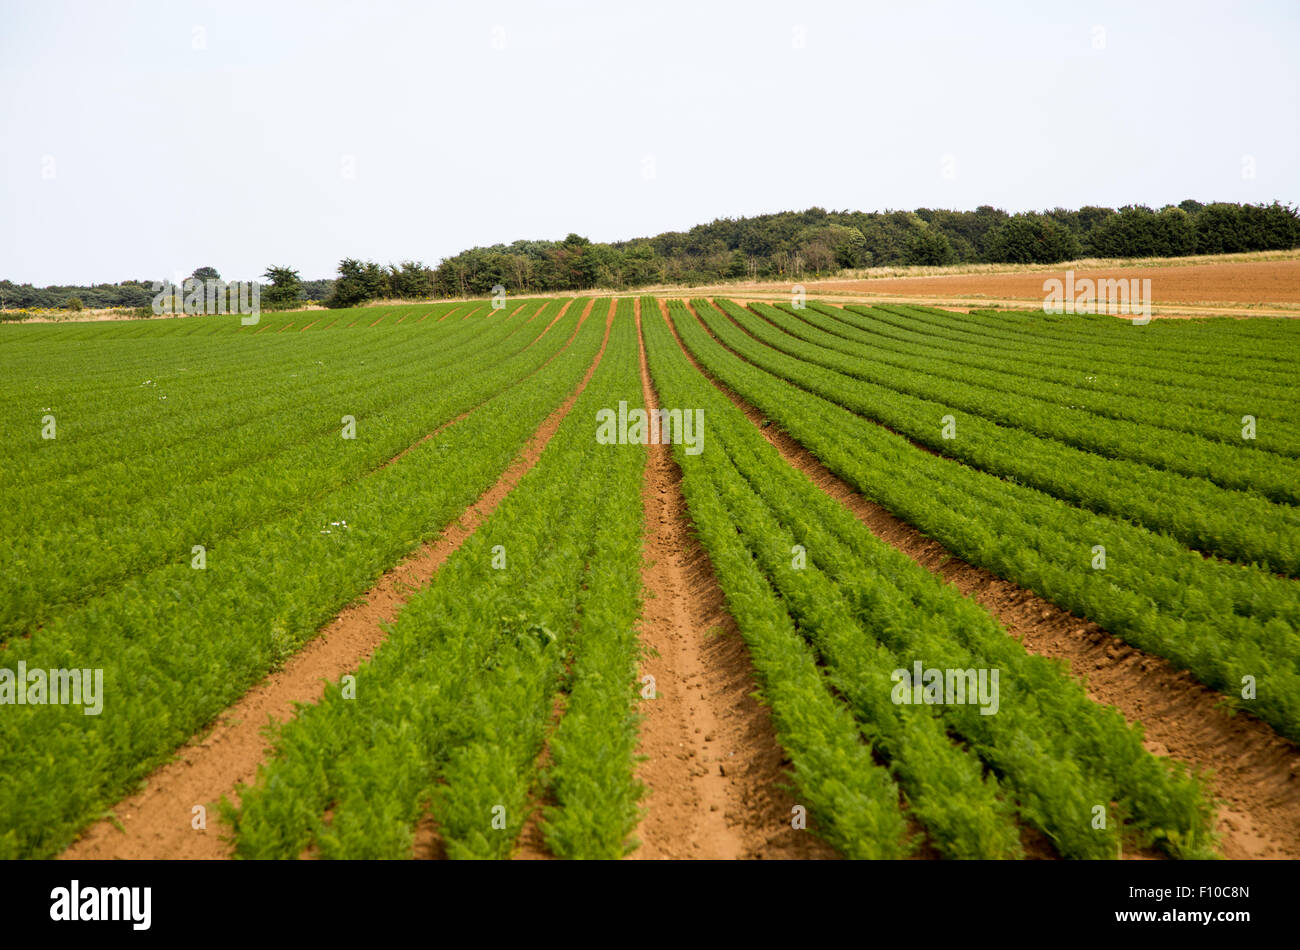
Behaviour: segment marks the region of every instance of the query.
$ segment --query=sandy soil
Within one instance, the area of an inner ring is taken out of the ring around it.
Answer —
[[[650,445],[643,496],[646,530],[643,582],[647,592],[640,633],[646,650],[641,672],[655,677],[656,699],[644,701],[639,752],[647,757],[639,772],[648,789],[636,858],[790,858],[835,857],[833,851],[807,832],[790,828],[792,800],[782,787],[792,783],[767,710],[753,696],[757,685],[744,643],[726,608],[707,556],[691,534],[679,470],[667,445]],[[646,407],[658,408],[657,398],[641,344],[641,374]],[[639,331],[641,318],[639,299],[635,313]]]
[[[1171,303],[1246,305],[1258,303],[1275,304],[1300,304],[1300,260],[1160,267],[1077,270],[1074,279],[1150,279],[1153,303]],[[900,278],[858,281],[819,281],[806,284],[809,293],[848,291],[854,292],[915,295],[1000,297],[1043,301],[1043,281],[1051,277],[1064,278],[1064,268],[1018,274],[983,274]]]
[[[1300,317],[1300,259],[1247,261],[1231,260],[1211,263],[1075,268],[1075,279],[1150,279],[1153,317],[1189,317],[1219,315]],[[1049,268],[1035,267],[1009,273],[961,273],[941,275],[800,281],[808,296],[838,302],[902,302],[967,309],[994,306],[1006,308],[1041,308],[1045,295],[1042,283],[1052,277],[1063,279],[1067,265]],[[746,283],[665,292],[666,297],[719,296],[737,299],[789,299],[793,281]]]

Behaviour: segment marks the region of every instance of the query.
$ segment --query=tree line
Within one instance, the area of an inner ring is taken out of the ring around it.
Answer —
[[[315,300],[334,307],[354,306],[369,300],[485,296],[500,288],[511,294],[576,291],[598,288],[624,290],[656,284],[695,285],[739,279],[794,280],[827,276],[844,270],[896,265],[940,265],[969,262],[1047,264],[1086,257],[1164,257],[1297,248],[1300,244],[1300,212],[1285,204],[1204,203],[1190,200],[1156,209],[1135,205],[1114,209],[1094,206],[1012,214],[986,205],[971,211],[932,210],[869,212],[809,210],[716,220],[685,231],[602,244],[572,233],[560,241],[525,240],[465,250],[432,267],[415,260],[388,265],[348,258],[340,262],[335,279],[303,280],[293,268],[276,266],[263,273],[262,305],[272,310]],[[0,308],[148,307],[155,294],[154,282],[134,280],[86,287],[68,286],[37,288],[0,279]],[[197,269],[193,275],[220,278],[214,268]]]
[[[931,210],[873,212],[829,211],[820,208],[751,217],[719,219],[684,231],[607,244],[593,243],[573,233],[560,242],[528,241],[470,249],[441,262],[434,274],[439,296],[479,296],[500,285],[512,293],[582,290],[595,287],[626,289],[653,284],[702,284],[738,279],[799,279],[831,275],[843,270],[896,265],[942,265],[969,262],[1047,264],[1086,257],[1163,257],[1294,248],[1300,245],[1300,214],[1291,206],[1187,202],[1157,210],[1145,206],[1091,207],[1011,214],[987,205],[972,211]]]
[[[128,280],[113,284],[76,285],[60,285],[37,288],[30,284],[17,284],[8,280],[0,280],[0,310],[27,309],[119,309],[136,311],[145,316],[152,313],[152,304],[163,282],[150,280]],[[301,280],[296,270],[283,267],[271,267],[258,279],[262,284],[262,307],[269,309],[287,308],[308,301],[324,301],[331,293],[335,284],[333,279]],[[196,269],[188,279],[205,280],[223,280],[216,268],[205,266]]]

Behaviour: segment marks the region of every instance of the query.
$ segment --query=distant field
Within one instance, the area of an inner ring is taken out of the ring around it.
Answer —
[[[227,317],[0,326],[0,500],[0,670],[102,670],[102,712],[38,701],[0,706],[0,857],[946,857],[951,858],[1300,857],[1300,390],[1300,323],[1260,318],[1130,322],[1112,317],[851,302],[830,292],[1041,299],[1042,272],[809,283],[807,306],[734,288],[727,298],[593,297],[456,302],[267,314],[253,327]],[[1156,302],[1300,305],[1300,259],[1125,270],[1150,279]],[[664,408],[667,430],[637,429],[636,410]]]
[[[1101,278],[1121,276],[1127,279],[1150,279],[1155,302],[1205,305],[1286,304],[1300,305],[1300,260],[1262,261],[1161,267],[1157,266],[1117,269],[1094,268],[1076,270],[1076,278]],[[977,295],[1042,301],[1042,281],[1047,274],[1066,269],[1058,266],[1055,270],[1044,268],[1033,274],[994,274],[899,278],[862,281],[817,281],[808,285],[811,293],[835,291],[968,297]]]
[[[1194,258],[1067,262],[1055,265],[954,265],[947,267],[883,268],[854,277],[822,279],[810,277],[780,281],[747,282],[690,289],[687,293],[720,294],[742,298],[789,299],[794,283],[804,287],[807,294],[860,303],[880,302],[915,303],[965,309],[975,307],[1040,308],[1044,299],[1044,281],[1072,270],[1077,278],[1149,280],[1154,316],[1300,316],[1300,256],[1291,251]],[[683,291],[665,288],[661,291],[668,296],[681,296]]]

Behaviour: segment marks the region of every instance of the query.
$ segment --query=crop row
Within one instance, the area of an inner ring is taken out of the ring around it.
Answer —
[[[1074,507],[1054,497],[921,450],[902,437],[798,386],[795,360],[779,375],[758,367],[720,344],[696,320],[678,322],[685,344],[710,373],[777,422],[853,487],[937,540],[956,556],[1008,579],[1099,625],[1140,648],[1165,657],[1293,738],[1300,737],[1300,680],[1295,659],[1300,655],[1300,598],[1297,583],[1248,567],[1207,560],[1170,539],[1126,522]],[[695,304],[707,324],[737,350],[757,343],[702,301]],[[1094,560],[1099,549],[1104,551],[1104,568]]]
[[[394,368],[376,373],[376,367],[355,366],[335,377],[322,371],[315,389],[255,423],[255,432],[218,431],[186,445],[182,460],[124,458],[120,464],[96,469],[96,491],[83,494],[103,496],[102,504],[85,509],[65,494],[67,486],[55,485],[24,500],[17,531],[0,544],[0,573],[14,578],[0,614],[0,636],[23,632],[69,603],[87,599],[132,575],[189,557],[194,544],[218,548],[229,536],[299,509],[302,504],[384,464],[400,450],[533,371],[564,342],[559,335],[524,353],[525,339],[508,346],[453,349],[451,358],[488,365],[487,371],[458,375],[451,384],[438,384],[451,367],[439,358],[418,360],[433,367],[413,369],[401,363],[405,349],[388,358]],[[343,438],[342,416],[355,418],[355,438]],[[76,452],[76,438],[65,437],[63,448]]]
[[[1100,371],[1090,373],[1066,372],[1056,361],[1038,364],[1009,360],[1004,351],[982,352],[965,341],[958,343],[895,326],[877,318],[875,310],[861,316],[814,302],[802,310],[781,304],[781,309],[801,323],[821,331],[822,345],[853,355],[868,347],[872,353],[925,358],[927,372],[936,377],[975,382],[997,378],[1001,386],[1057,406],[1077,407],[1104,416],[1182,432],[1252,450],[1264,450],[1293,457],[1300,456],[1300,433],[1285,410],[1264,410],[1256,396],[1230,400],[1204,387],[1198,391],[1199,401],[1214,402],[1214,409],[1170,399],[1140,382],[1126,382]],[[1241,433],[1243,413],[1254,415],[1260,422],[1255,439],[1244,444]],[[850,317],[873,328],[868,332],[848,322]]]
[[[309,337],[317,337],[313,345],[325,347],[332,341],[342,345],[363,346],[372,337],[389,334],[382,325],[372,334],[338,332],[322,334],[335,318],[334,314],[305,333],[240,334],[238,316],[220,315],[177,320],[143,321],[132,326],[114,322],[67,325],[0,327],[5,360],[21,361],[23,371],[0,395],[0,432],[26,437],[24,419],[14,415],[30,409],[34,398],[50,397],[65,400],[84,418],[97,409],[94,419],[111,428],[127,420],[116,414],[129,408],[120,406],[122,377],[139,376],[140,381],[187,366],[182,357],[197,361],[210,372],[224,374],[235,381],[257,380],[256,367],[250,365],[249,355],[272,350],[288,351]],[[67,385],[66,363],[76,364],[78,371],[75,393]],[[434,329],[436,320],[406,324],[406,328]],[[213,346],[198,348],[193,344],[199,339],[214,341]],[[145,338],[152,344],[146,348],[138,344]],[[57,352],[59,360],[44,358]],[[103,405],[105,399],[113,399],[113,405]]]
[[[912,808],[941,852],[951,857],[1015,857],[1021,850],[1014,816],[1046,833],[1065,857],[1115,857],[1123,844],[1157,844],[1178,857],[1204,855],[1211,844],[1209,810],[1201,789],[1180,770],[1145,753],[1139,736],[1114,710],[1092,703],[1057,663],[1027,654],[983,609],[880,540],[846,510],[782,460],[738,410],[688,365],[660,320],[656,338],[665,362],[676,361],[677,398],[705,405],[713,451],[709,459],[683,460],[683,464],[712,469],[714,491],[724,499],[750,552],[822,658],[833,684],[858,715],[864,733],[890,762]],[[925,669],[999,671],[996,707],[971,701],[920,706],[897,702],[891,673],[920,661]],[[678,327],[694,321],[681,303],[670,304]],[[1114,812],[1104,829],[1093,820],[1098,804]],[[806,556],[803,564],[789,556],[793,549]]]
[[[65,846],[74,833],[296,649],[407,552],[438,533],[491,485],[594,357],[602,337],[601,321],[588,319],[571,345],[541,369],[412,449],[398,461],[306,502],[291,514],[230,537],[208,553],[207,570],[194,570],[187,561],[134,577],[84,605],[51,618],[37,636],[8,643],[6,666],[24,661],[29,668],[102,668],[105,702],[100,716],[84,716],[79,706],[7,706],[0,729],[0,856],[45,856]],[[488,352],[474,365],[462,366],[461,378],[489,372],[495,358]]]
[[[424,352],[464,346],[475,339],[470,327],[463,326],[423,333],[391,330],[358,336],[342,333],[308,337],[243,338],[230,334],[212,345],[200,346],[184,339],[167,338],[149,347],[151,358],[147,366],[116,369],[106,390],[85,379],[88,367],[140,349],[139,343],[108,342],[88,352],[73,351],[55,362],[58,369],[39,381],[25,380],[10,387],[18,403],[5,414],[2,433],[14,446],[8,464],[22,466],[24,478],[52,480],[93,473],[98,467],[121,461],[123,454],[149,459],[216,430],[232,431],[303,401],[302,396],[340,373],[358,372],[364,361],[400,368],[420,368]],[[40,418],[46,407],[57,416],[59,437],[71,437],[76,450],[60,451],[64,443],[40,439]],[[26,360],[26,351],[16,347],[6,350],[6,359]]]
[[[1285,371],[1284,364],[1295,359],[1297,336],[1286,320],[1262,319],[1245,321],[1230,318],[1208,317],[1159,321],[1135,327],[1143,335],[1140,351],[1217,363],[1226,355],[1241,361],[1242,367]],[[1041,310],[1035,311],[1031,333],[1086,345],[1099,344],[1132,347],[1134,328],[1127,317],[1116,318],[1105,314],[1050,314]],[[1000,326],[1020,331],[1025,314],[1012,311],[976,311],[977,317],[987,318],[990,326]]]
[[[783,373],[798,373],[789,377],[812,391],[936,451],[996,475],[1029,485],[1076,505],[1116,517],[1130,519],[1175,538],[1197,550],[1294,576],[1300,575],[1300,509],[1267,501],[1252,493],[1227,490],[1209,482],[1122,459],[1108,459],[1009,424],[997,424],[978,415],[952,412],[945,402],[917,397],[870,380],[886,376],[870,349],[842,343],[787,313],[755,303],[756,315],[723,300],[718,305],[757,340],[772,349],[764,350],[724,329],[758,365]]]
[[[712,445],[693,457],[673,449],[683,477],[681,485],[698,540],[706,550],[729,612],[736,621],[759,682],[762,699],[769,706],[778,741],[791,761],[796,801],[808,811],[809,827],[849,858],[901,858],[912,850],[899,800],[899,788],[888,771],[876,762],[873,747],[864,740],[851,714],[834,695],[833,684],[820,670],[815,652],[802,637],[789,610],[757,564],[729,510],[717,492],[708,461],[720,453]],[[715,431],[714,412],[696,400],[696,394],[682,386],[683,366],[671,359],[672,340],[662,319],[653,315],[659,304],[654,298],[642,298],[642,326],[650,371],[662,406],[705,409],[707,432]]]
[[[255,786],[241,789],[239,809],[228,808],[239,857],[297,857],[307,849],[323,858],[409,857],[417,824],[428,810],[448,857],[503,857],[510,852],[525,820],[557,694],[564,685],[560,723],[551,735],[544,832],[552,851],[564,857],[619,857],[636,822],[639,787],[633,778],[637,647],[635,620],[640,604],[640,486],[645,454],[641,446],[605,446],[594,440],[596,410],[623,400],[638,401],[635,333],[629,301],[622,301],[601,362],[537,463],[486,522],[442,567],[429,586],[409,599],[388,639],[355,676],[355,697],[349,698],[338,684],[280,732],[277,756],[261,770]]]
[[[1012,359],[1025,358],[1076,371],[1086,376],[1116,377],[1150,386],[1153,395],[1172,392],[1184,400],[1205,393],[1205,376],[1217,375],[1215,390],[1234,405],[1257,403],[1266,411],[1295,406],[1295,389],[1282,380],[1268,381],[1252,374],[1224,375],[1225,362],[1220,356],[1219,365],[1192,365],[1183,357],[1162,353],[1150,344],[1149,330],[1158,335],[1165,322],[1136,327],[1112,317],[1098,318],[1116,326],[1079,337],[1065,336],[1078,318],[1049,317],[1041,313],[974,311],[965,315],[918,306],[882,305],[866,308],[851,305],[844,308],[847,312],[939,334],[977,347],[995,347]],[[1187,335],[1200,331],[1204,322],[1168,321],[1179,325]],[[1129,334],[1128,339],[1112,337],[1117,331]],[[1290,418],[1286,412],[1275,412],[1280,418]],[[1091,330],[1097,325],[1090,320],[1086,325]]]
[[[849,359],[822,348],[817,357],[828,364],[851,365],[857,378],[983,417],[1001,425],[1019,427],[1042,437],[1053,439],[1109,459],[1125,459],[1183,475],[1205,478],[1225,488],[1256,492],[1267,499],[1293,504],[1300,503],[1300,463],[1266,452],[1255,452],[1191,435],[1100,416],[1080,408],[1053,404],[1011,391],[997,375],[977,370],[955,371],[980,382],[960,382],[935,376],[927,371],[928,360],[880,353]]]
[[[1212,389],[1206,388],[1204,373],[1152,368],[1124,362],[1117,354],[1097,351],[1085,342],[1061,350],[1058,337],[994,336],[995,329],[979,325],[977,313],[963,315],[916,306],[878,305],[870,308],[833,306],[820,302],[809,302],[810,307],[835,319],[836,331],[847,328],[852,333],[870,333],[870,343],[883,334],[909,340],[942,344],[968,354],[989,357],[1000,362],[1006,372],[1048,379],[1088,391],[1105,390],[1220,412],[1236,412],[1245,404],[1258,409],[1258,414],[1287,420],[1299,405],[1291,389],[1220,379]],[[1037,314],[1020,316],[1024,325],[1031,325]],[[1141,337],[1131,340],[1129,350],[1141,345]]]

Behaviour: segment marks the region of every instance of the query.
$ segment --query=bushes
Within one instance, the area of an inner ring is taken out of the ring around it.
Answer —
[[[1014,216],[992,230],[987,239],[987,256],[990,261],[1013,263],[1054,263],[1079,257],[1081,249],[1078,239],[1066,227],[1049,217],[1037,214],[1023,214]]]
[[[916,230],[909,239],[907,245],[907,263],[917,265],[936,266],[955,263],[958,257],[947,236],[941,232],[927,227]]]
[[[1294,209],[1275,202],[1271,205],[1244,205],[1221,203],[1205,205],[1188,201],[1177,207],[1167,207],[1158,212],[1144,206],[1127,206],[1101,220],[1087,237],[1088,252],[1099,257],[1162,257],[1288,249],[1300,245],[1300,222]]]
[[[1292,248],[1300,243],[1300,222],[1293,208],[1275,202],[1271,205],[1241,205],[1222,203],[1208,204],[1195,215],[1196,253],[1204,254]]]
[[[1180,256],[1194,253],[1196,246],[1194,218],[1181,208],[1167,208],[1158,213],[1142,206],[1129,206],[1103,220],[1093,231],[1089,238],[1089,250],[1093,255],[1110,258],[1154,256]]]

